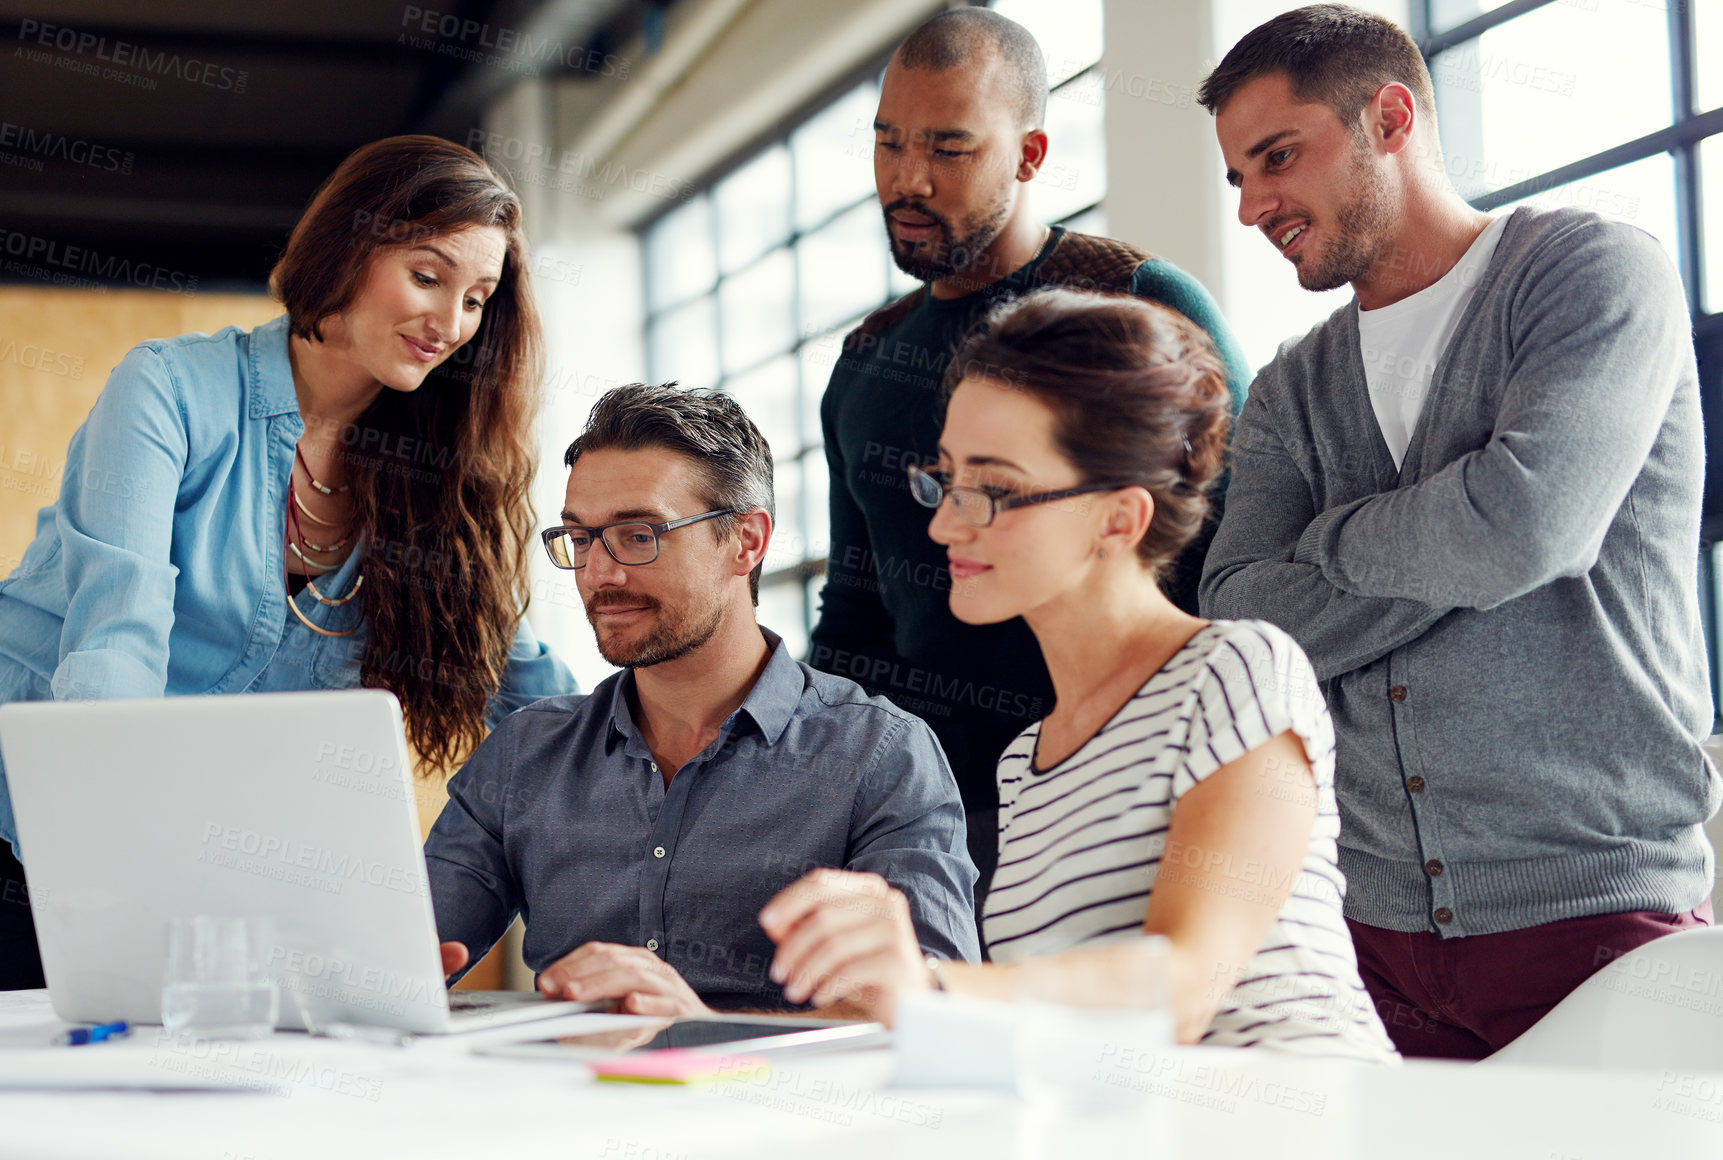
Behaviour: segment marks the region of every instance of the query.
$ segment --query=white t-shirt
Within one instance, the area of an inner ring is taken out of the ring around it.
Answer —
[[[1289,729],[1301,738],[1315,774],[1318,814],[1302,865],[1268,935],[1229,992],[1201,1041],[1204,1045],[1265,1046],[1296,1052],[1386,1061],[1396,1054],[1358,974],[1352,939],[1341,914],[1345,882],[1335,862],[1340,822],[1334,796],[1334,732],[1308,658],[1288,634],[1265,621],[1215,621],[1195,634],[1106,725],[1065,760],[1042,772],[1032,767],[1040,723],[1021,733],[998,762],[1000,846],[998,867],[985,903],[984,929],[993,960],[1003,962],[1139,937],[1164,856],[1170,874],[1207,856],[1194,850],[1166,850],[1169,829],[1181,797],[1215,770]],[[1245,852],[1228,875],[1241,892],[1272,891],[1286,886]],[[1311,783],[1301,772],[1268,790],[1308,795]]]
[[[1433,285],[1388,306],[1358,311],[1361,351],[1373,409],[1397,470],[1401,467],[1438,363],[1495,250],[1508,217],[1505,213],[1492,221],[1450,271]]]

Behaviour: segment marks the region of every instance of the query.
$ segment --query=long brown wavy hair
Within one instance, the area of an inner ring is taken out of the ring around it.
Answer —
[[[271,290],[286,308],[294,336],[322,342],[321,324],[351,304],[374,255],[384,247],[413,245],[470,227],[499,226],[507,236],[503,271],[474,336],[411,392],[385,390],[341,438],[358,529],[366,534],[362,615],[367,631],[360,683],[393,692],[402,705],[408,735],[427,772],[446,773],[483,738],[486,701],[498,690],[511,643],[528,599],[527,549],[534,521],[528,493],[534,463],[529,442],[543,370],[542,334],[526,266],[520,200],[478,154],[440,138],[414,135],[379,140],[352,153],[314,195],[271,275]]]

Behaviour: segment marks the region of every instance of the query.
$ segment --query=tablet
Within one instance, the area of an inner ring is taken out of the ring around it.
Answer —
[[[887,1045],[891,1035],[881,1023],[792,1018],[714,1015],[665,1019],[629,1019],[628,1026],[582,1031],[557,1037],[480,1047],[481,1054],[539,1059],[560,1058],[584,1062],[629,1053],[675,1049],[723,1054],[774,1055],[844,1050]]]

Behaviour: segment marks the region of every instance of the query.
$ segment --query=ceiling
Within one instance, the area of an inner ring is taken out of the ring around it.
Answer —
[[[486,106],[528,75],[597,82],[618,53],[670,1],[568,0],[210,0],[0,0],[0,283],[47,285],[74,281],[174,288],[257,290],[315,187],[358,145],[397,133],[430,132],[464,143],[481,124]]]

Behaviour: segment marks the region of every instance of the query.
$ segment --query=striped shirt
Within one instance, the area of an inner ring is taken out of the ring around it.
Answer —
[[[1303,1053],[1386,1059],[1395,1054],[1360,978],[1342,907],[1345,884],[1335,860],[1340,823],[1334,796],[1334,732],[1310,663],[1291,637],[1266,621],[1216,621],[1198,631],[1099,731],[1063,761],[1044,771],[1033,764],[1041,724],[1025,729],[998,762],[1000,847],[998,868],[985,904],[985,932],[993,960],[1003,962],[1138,937],[1164,857],[1170,874],[1194,872],[1214,854],[1166,844],[1178,800],[1207,775],[1289,729],[1301,739],[1315,775],[1318,815],[1298,873],[1267,937],[1225,997],[1202,1041],[1205,1045],[1266,1046]],[[1220,870],[1242,899],[1285,891],[1287,879],[1240,850]],[[1307,799],[1311,782],[1302,772],[1268,783],[1265,792]]]

